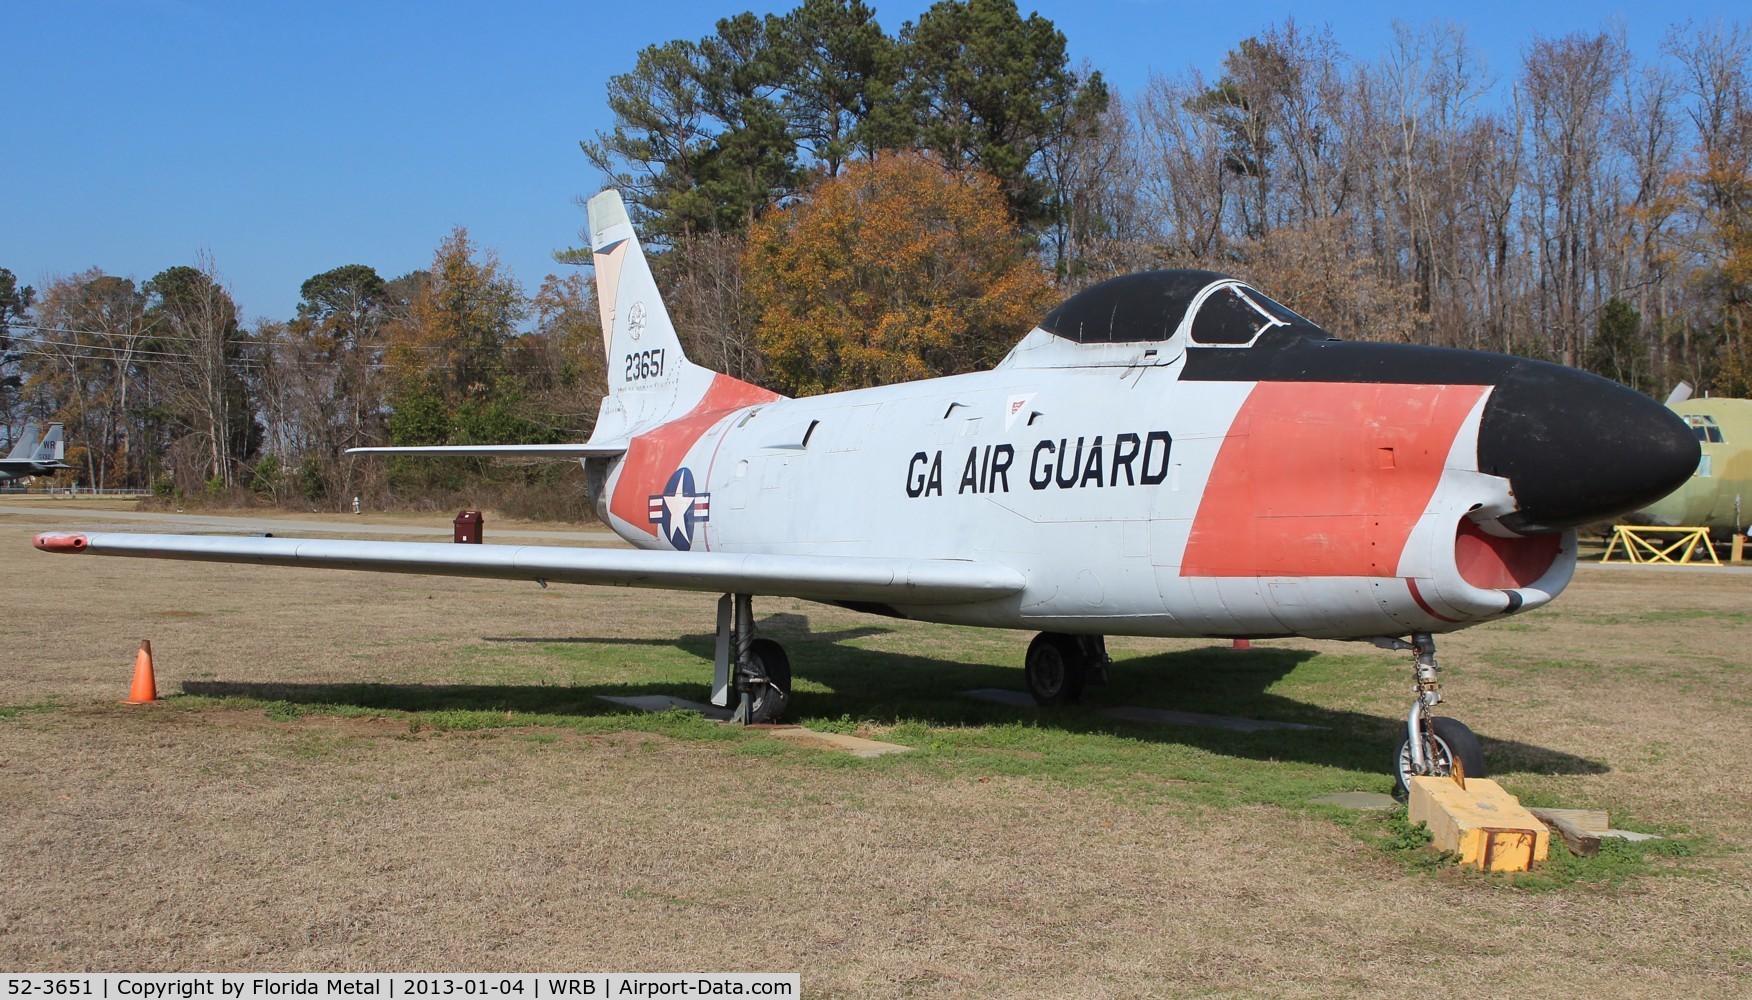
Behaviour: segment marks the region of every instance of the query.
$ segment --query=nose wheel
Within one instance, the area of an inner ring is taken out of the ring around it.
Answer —
[[[1432,709],[1442,701],[1433,635],[1414,632],[1410,643],[1397,639],[1378,641],[1382,646],[1414,652],[1414,702],[1407,719],[1406,734],[1394,758],[1395,796],[1403,798],[1409,794],[1410,778],[1417,776],[1453,776],[1463,784],[1466,777],[1483,777],[1487,773],[1479,739],[1466,725],[1452,718],[1433,716]]]
[[[1484,759],[1478,738],[1467,726],[1457,720],[1446,717],[1431,717],[1430,728],[1421,745],[1426,766],[1426,771],[1418,772],[1413,769],[1412,744],[1409,738],[1401,742],[1395,762],[1395,796],[1402,799],[1408,796],[1410,778],[1420,773],[1436,776],[1483,777],[1485,773]]]

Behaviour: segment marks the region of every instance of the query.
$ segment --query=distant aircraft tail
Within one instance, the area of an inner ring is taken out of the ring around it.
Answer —
[[[38,445],[38,432],[35,424],[27,424],[10,452],[4,460],[9,462],[30,461],[36,450]]]
[[[603,401],[592,442],[624,441],[638,432],[694,411],[731,409],[779,398],[776,394],[693,364],[686,356],[618,191],[610,189],[593,196],[586,205],[607,363],[608,394]]]
[[[62,462],[65,454],[64,425],[58,422],[49,425],[48,432],[37,447],[31,461],[48,464],[58,464]]]

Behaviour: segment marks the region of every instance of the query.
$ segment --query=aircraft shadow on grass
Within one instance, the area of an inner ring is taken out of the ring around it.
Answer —
[[[1023,689],[1021,669],[844,645],[845,641],[893,632],[884,626],[864,626],[824,633],[809,632],[807,616],[781,613],[761,620],[760,633],[784,641],[799,688],[793,695],[791,718],[837,718],[956,727],[1029,723],[1066,732],[1116,735],[1148,742],[1197,747],[1216,754],[1247,759],[1296,762],[1380,772],[1404,734],[1404,719],[1327,709],[1271,692],[1275,684],[1316,653],[1263,647],[1240,653],[1226,646],[1169,652],[1115,662],[1108,687],[1090,686],[1083,705],[1056,709],[1020,708],[966,697],[964,691],[982,688]],[[630,710],[600,698],[663,695],[704,702],[716,637],[699,633],[670,640],[581,637],[485,637],[488,642],[546,645],[661,646],[677,648],[702,659],[699,681],[602,683],[581,685],[303,684],[216,681],[183,683],[186,694],[418,712],[483,711],[579,716],[626,715]],[[1548,747],[1480,736],[1492,772],[1527,771],[1549,774],[1596,774],[1608,771],[1603,764]],[[1101,714],[1101,707],[1124,705],[1297,723],[1321,728],[1248,732],[1121,720]],[[1381,683],[1394,683],[1392,668],[1384,661]]]

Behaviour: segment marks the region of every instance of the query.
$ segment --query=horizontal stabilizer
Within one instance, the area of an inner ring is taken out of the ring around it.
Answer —
[[[286,538],[113,533],[46,533],[36,536],[35,547],[48,552],[75,553],[603,585],[908,605],[974,603],[1020,593],[1026,582],[1018,571],[1005,567],[959,560],[661,551],[569,547],[387,542]]]
[[[626,445],[558,444],[529,444],[525,445],[470,445],[448,446],[369,447],[347,449],[345,454],[413,455],[488,458],[542,458],[553,459],[608,458],[616,457],[626,452]]]

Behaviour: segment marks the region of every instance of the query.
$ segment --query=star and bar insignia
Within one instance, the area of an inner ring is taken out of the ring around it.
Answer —
[[[671,476],[663,493],[649,496],[649,521],[660,526],[661,532],[676,550],[685,551],[691,548],[695,524],[709,520],[710,493],[695,493],[695,481],[690,469],[682,466]]]

